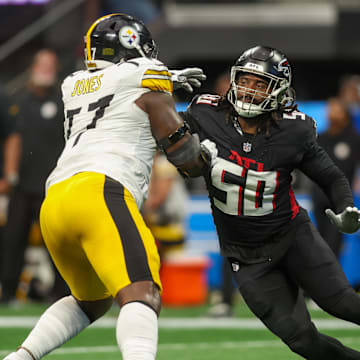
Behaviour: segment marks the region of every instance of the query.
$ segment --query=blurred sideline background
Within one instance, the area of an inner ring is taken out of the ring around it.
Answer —
[[[360,0],[316,0],[312,1],[274,0],[233,1],[229,0],[113,0],[0,0],[0,84],[9,98],[9,103],[26,84],[33,56],[41,49],[49,48],[55,51],[59,59],[59,81],[73,71],[84,68],[83,59],[83,37],[90,24],[99,17],[108,13],[125,12],[142,19],[152,32],[160,50],[159,58],[170,68],[181,68],[195,66],[203,68],[208,77],[201,89],[195,92],[215,92],[219,80],[229,71],[232,64],[244,49],[260,44],[278,48],[287,55],[294,72],[293,84],[296,90],[300,110],[316,118],[319,134],[328,128],[327,101],[330,97],[341,96],[343,87],[349,85],[354,94],[347,103],[356,131],[360,131],[360,43],[359,38]],[[214,226],[211,219],[210,208],[202,180],[193,180],[185,183],[188,196],[184,204],[185,214],[182,219],[184,245],[176,256],[164,258],[165,280],[169,285],[165,305],[198,305],[208,301],[210,293],[222,287],[222,269]],[[52,268],[43,249],[35,218],[29,237],[29,245],[25,267],[16,297],[21,300],[29,299],[29,284],[37,276],[48,290],[53,280]],[[347,276],[354,287],[360,284],[360,265],[357,260],[360,253],[359,234],[345,236],[340,259]],[[295,172],[294,177],[294,188],[297,199],[312,214],[312,203],[309,180]],[[193,96],[181,91],[175,94],[178,110],[184,109]],[[360,205],[360,189],[358,173],[354,183],[355,204]],[[202,289],[195,293],[186,288],[190,281]],[[3,216],[6,223],[6,205],[10,194],[3,196]],[[6,257],[6,247],[1,255]],[[170,288],[172,283],[176,284],[175,289]],[[178,274],[185,275],[178,279]]]

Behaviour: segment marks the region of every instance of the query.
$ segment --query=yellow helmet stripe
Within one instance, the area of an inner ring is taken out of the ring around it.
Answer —
[[[89,61],[93,60],[92,57],[91,50],[90,37],[93,30],[98,23],[112,16],[117,15],[127,15],[123,13],[113,13],[104,16],[96,20],[90,27],[86,35],[86,44],[87,56],[87,60]]]

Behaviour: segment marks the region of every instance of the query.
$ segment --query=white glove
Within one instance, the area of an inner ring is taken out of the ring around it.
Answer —
[[[333,224],[337,226],[338,230],[344,233],[354,233],[360,228],[360,224],[359,220],[360,212],[356,207],[347,207],[344,211],[337,215],[330,209],[326,209],[325,212],[328,217]]]
[[[193,87],[201,87],[201,81],[206,80],[206,76],[201,68],[186,68],[181,70],[169,70],[172,76],[173,86],[174,90],[178,90],[178,89],[182,88],[191,94],[193,91]]]
[[[211,159],[210,160],[210,164],[209,164],[211,167],[215,165],[217,159],[218,151],[215,143],[207,139],[206,139],[202,141],[200,147],[201,145],[202,150],[206,152],[207,154],[207,158]]]

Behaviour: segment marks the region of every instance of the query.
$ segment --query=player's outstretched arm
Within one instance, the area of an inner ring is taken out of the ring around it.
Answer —
[[[204,170],[212,164],[212,160],[217,157],[213,154],[216,149],[215,143],[211,147],[209,143],[201,144],[199,138],[196,134],[191,134],[186,124],[176,112],[174,100],[171,96],[165,93],[152,91],[142,95],[135,103],[147,113],[148,113],[153,135],[162,151],[166,154],[168,160],[187,176],[194,177],[202,175]]]
[[[360,218],[360,212],[356,207],[352,207],[348,206],[345,210],[338,214],[336,214],[330,209],[326,209],[325,212],[328,217],[333,224],[337,226],[338,230],[344,233],[353,233],[357,231],[360,227],[359,216]]]

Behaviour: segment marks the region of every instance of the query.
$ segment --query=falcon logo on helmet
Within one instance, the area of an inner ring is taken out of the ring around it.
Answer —
[[[228,100],[233,106],[236,112],[241,116],[247,118],[255,117],[267,112],[277,110],[294,101],[293,94],[291,90],[291,68],[289,63],[284,54],[273,48],[261,46],[258,46],[247,50],[237,59],[234,65],[231,69],[231,85],[227,96]],[[266,85],[266,89],[261,90],[250,88],[245,85],[240,85],[238,82],[240,77],[245,75],[259,77]]]
[[[290,65],[287,59],[285,57],[284,59],[280,61],[277,65],[274,66],[275,68],[278,72],[282,72],[286,77],[290,77],[291,73],[291,70]]]

